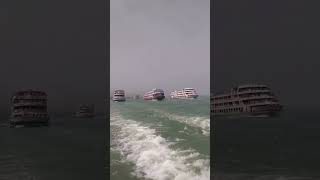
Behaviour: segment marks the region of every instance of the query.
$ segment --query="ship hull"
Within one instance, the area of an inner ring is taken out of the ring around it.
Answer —
[[[262,118],[275,117],[280,115],[281,111],[262,111],[260,112],[242,112],[226,113],[212,113],[213,117],[222,117],[239,118],[247,117],[258,118]]]
[[[114,102],[125,102],[127,100],[124,98],[122,99],[113,99]]]
[[[162,95],[156,95],[152,98],[159,101],[164,99],[166,97]]]
[[[25,117],[23,118],[11,118],[9,122],[10,127],[23,126],[27,127],[30,126],[48,126],[49,124],[49,120],[48,116],[47,118],[39,118]]]
[[[275,117],[279,115],[280,113],[280,111],[276,112],[267,112],[253,113],[249,112],[237,113],[213,113],[213,117],[232,117],[236,118],[247,117],[255,117],[260,118]]]
[[[282,106],[278,105],[262,105],[264,106],[251,107],[251,111],[239,112],[221,113],[212,113],[213,117],[228,117],[226,116],[233,117],[274,117],[279,115],[282,110]]]
[[[126,98],[124,97],[113,97],[113,101],[116,102],[122,102],[126,101]]]
[[[198,95],[194,95],[192,96],[173,96],[170,98],[175,99],[197,99],[198,97]]]
[[[159,96],[149,97],[145,97],[144,100],[151,100],[156,101],[160,101],[165,99],[165,96],[157,95]]]

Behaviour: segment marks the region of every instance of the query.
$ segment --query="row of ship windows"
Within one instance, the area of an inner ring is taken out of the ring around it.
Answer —
[[[269,88],[265,87],[251,87],[247,88],[239,88],[238,92],[248,91],[249,89],[249,91],[252,90],[269,90]]]
[[[42,92],[21,92],[14,94],[17,96],[29,96],[27,95],[31,96],[29,95],[34,96],[46,96],[46,94]]]
[[[47,115],[45,114],[30,114],[26,115],[18,114],[13,117],[47,117]]]
[[[250,100],[242,101],[242,103],[246,105],[249,104],[263,103],[266,102],[277,102],[277,100],[273,99],[258,99],[256,100]],[[239,101],[234,101],[232,102],[222,103],[218,103],[214,104],[215,107],[224,106],[228,106],[239,105]]]
[[[214,113],[220,113],[235,112],[243,112],[243,108],[229,108],[227,109],[213,110]]]
[[[225,96],[221,97],[213,98],[214,100],[218,100],[231,99],[231,96]]]
[[[235,105],[239,105],[239,101],[234,101],[236,102],[221,103],[214,104],[214,106],[218,107],[221,106],[229,106],[227,105],[231,106],[235,104]]]
[[[13,108],[15,109],[13,110],[24,110],[28,109],[41,110],[45,110],[48,108],[45,106],[17,106]]]
[[[235,98],[239,97],[242,98],[253,97],[257,97],[265,95],[271,95],[271,94],[267,92],[265,93],[251,93],[238,95],[230,96],[226,96],[214,98],[214,100],[222,100],[231,99],[232,97]]]
[[[251,97],[257,97],[267,95],[271,95],[271,93],[267,92],[265,93],[251,93],[243,94],[239,95],[240,98]]]
[[[14,98],[13,103],[23,103],[38,102],[43,102],[44,103],[48,101],[45,99],[15,99]]]

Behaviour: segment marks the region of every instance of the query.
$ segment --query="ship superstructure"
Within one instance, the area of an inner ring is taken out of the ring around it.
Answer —
[[[49,116],[47,110],[47,95],[46,93],[42,91],[30,90],[26,90],[22,91],[15,92],[11,100],[12,106],[11,108],[10,127],[16,127],[17,125],[28,126],[37,126],[42,125],[47,126],[49,122]]]
[[[144,94],[144,100],[163,100],[165,98],[164,91],[161,89],[155,88],[150,91]]]
[[[124,90],[115,90],[113,94],[113,101],[118,102],[126,101],[125,92]]]
[[[231,89],[230,91],[226,92],[213,94],[211,97],[211,101],[212,105],[211,111],[214,116],[223,115],[234,115],[245,114],[251,116],[267,115],[267,116],[276,114],[278,112],[282,110],[282,105],[280,105],[278,100],[272,91],[266,85],[254,84],[247,84],[245,85],[241,85],[237,87]]]
[[[176,90],[172,92],[171,92],[170,96],[172,97],[170,98],[177,99],[194,99],[198,98],[198,95],[194,88],[185,88],[181,90]]]

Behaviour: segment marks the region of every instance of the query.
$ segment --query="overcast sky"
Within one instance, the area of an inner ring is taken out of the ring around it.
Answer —
[[[250,82],[263,83],[269,85],[276,93],[283,104],[290,105],[308,106],[308,108],[318,108],[320,103],[320,87],[319,83],[320,71],[320,25],[319,20],[320,14],[318,1],[302,1],[298,0],[284,1],[258,1],[216,0],[214,6],[213,13],[214,31],[212,31],[213,39],[213,65],[211,70],[213,79],[212,88],[217,91],[230,88],[244,82]]]
[[[48,95],[48,104],[50,112],[58,111],[76,111],[80,103],[93,103],[98,106],[100,111],[105,111],[105,99],[107,92],[106,85],[108,82],[107,72],[106,45],[105,13],[104,0],[89,1],[83,0],[51,0],[47,1],[39,0],[5,0],[0,2],[0,78],[1,85],[0,92],[0,111],[7,110],[10,108],[10,99],[13,92],[20,89],[37,89],[46,91]]]
[[[186,87],[194,87],[201,94],[208,94],[210,86],[210,4],[210,0],[111,0],[111,40],[110,44],[111,48],[111,89],[123,89],[130,93],[142,93],[156,87],[169,91]]]

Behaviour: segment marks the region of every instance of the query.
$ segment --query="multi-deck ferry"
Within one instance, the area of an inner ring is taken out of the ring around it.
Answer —
[[[32,90],[26,90],[22,91],[18,91],[12,96],[11,103],[12,101],[11,116],[9,122],[10,123],[10,127],[23,126],[37,126],[42,125],[47,126],[49,122],[49,116],[47,112],[47,95],[45,92]]]
[[[178,91],[176,90],[172,92],[171,92],[170,96],[171,94],[171,98],[180,99],[195,99],[199,96],[198,95],[194,88],[185,88],[183,89]]]
[[[126,101],[125,95],[125,91],[123,90],[115,90],[113,96],[113,101],[118,102]]]
[[[84,118],[94,117],[94,105],[90,105],[82,104],[81,106],[80,104],[79,110],[80,111],[76,112],[75,116],[77,117]]]
[[[147,100],[162,100],[165,98],[164,91],[162,89],[158,89],[156,88],[144,94],[144,99]]]
[[[237,87],[231,89],[230,91],[226,92],[213,94],[211,98],[211,111],[214,116],[225,115],[236,115],[257,116],[268,116],[277,114],[278,112],[282,110],[282,105],[280,105],[278,100],[271,90],[265,85],[255,84],[247,84],[245,85],[241,85]]]

